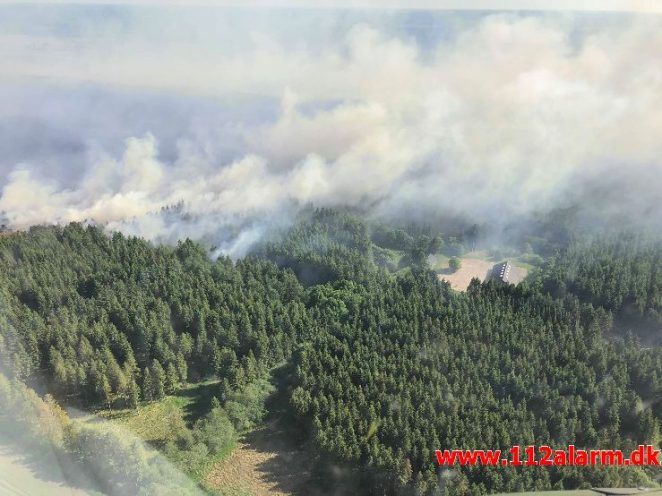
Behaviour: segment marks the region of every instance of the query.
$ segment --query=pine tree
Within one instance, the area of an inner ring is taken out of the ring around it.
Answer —
[[[127,401],[129,408],[137,409],[140,399],[140,390],[135,380],[131,379],[128,383],[127,390]]]
[[[151,388],[152,386],[152,398],[156,400],[162,399],[165,395],[166,374],[163,368],[159,362],[155,358],[152,362],[151,369],[150,369],[152,381]]]
[[[166,373],[165,384],[165,390],[168,394],[172,394],[178,389],[179,385],[179,375],[177,370],[174,364],[170,362],[167,367]]]
[[[143,379],[142,388],[143,397],[146,401],[150,401],[154,400],[154,393],[153,380],[151,372],[148,368],[144,368],[142,375]]]

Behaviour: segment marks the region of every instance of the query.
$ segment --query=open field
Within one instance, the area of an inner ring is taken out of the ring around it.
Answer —
[[[265,496],[269,495],[284,496],[306,494],[305,487],[308,482],[310,470],[310,463],[301,450],[291,444],[284,432],[280,429],[276,420],[272,420],[244,437],[237,446],[230,456],[212,468],[204,480],[208,487],[221,489],[232,494],[234,490],[238,495]]]
[[[157,446],[165,443],[181,423],[181,413],[182,403],[180,399],[173,396],[167,396],[163,400],[146,404],[141,406],[135,410],[116,410],[112,412],[99,412],[101,417],[113,421],[126,428],[143,440]]]
[[[184,386],[173,395],[165,396],[162,400],[141,404],[137,409],[101,410],[96,412],[97,417],[89,415],[88,421],[94,422],[100,418],[110,421],[132,433],[153,447],[159,449],[163,449],[167,443],[175,441],[187,433],[195,421],[206,415],[211,408],[211,400],[217,392],[218,380],[209,380]],[[198,461],[184,468],[178,465],[178,461],[170,460],[196,482],[200,482],[215,463],[226,458],[234,447],[233,442],[227,449]],[[182,456],[188,456],[185,451],[181,451]]]
[[[455,272],[451,271],[448,266],[448,262],[449,258],[442,255],[436,255],[430,259],[431,266],[437,273],[439,279],[448,281],[453,289],[460,291],[466,290],[472,278],[478,278],[481,282],[489,277],[492,269],[496,263],[506,260],[507,259],[496,259],[487,255],[487,253],[481,251],[479,252],[471,252],[460,258],[461,260],[461,268]],[[516,284],[520,283],[527,275],[530,269],[526,265],[521,263],[515,258],[507,258],[511,263],[512,267],[509,279],[511,283]]]
[[[157,447],[163,445],[167,440],[171,439],[176,431],[184,427],[183,420],[190,425],[209,410],[212,397],[218,383],[218,380],[210,380],[184,386],[173,395],[166,396],[161,400],[140,405],[138,409],[117,409],[110,411],[106,409],[99,410],[94,413],[103,419],[113,421],[126,428],[143,440]]]
[[[472,278],[477,278],[482,281],[486,279],[494,264],[493,262],[478,258],[468,257],[461,258],[461,265],[460,269],[453,273],[448,269],[444,269],[438,273],[439,279],[448,281],[453,289],[461,291],[466,290]]]
[[[160,401],[153,402],[141,405],[138,409],[99,410],[95,413],[106,420],[113,420],[126,427],[145,441],[157,444],[171,437],[174,424],[180,423],[180,414],[186,422],[191,423],[201,417],[209,410],[213,393],[218,383],[217,379],[184,386],[173,395],[167,396]]]

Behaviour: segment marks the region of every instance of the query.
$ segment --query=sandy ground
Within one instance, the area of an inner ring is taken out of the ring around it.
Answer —
[[[469,257],[461,259],[461,267],[457,272],[452,273],[447,269],[438,272],[438,279],[448,281],[453,289],[460,291],[466,291],[471,279],[475,277],[482,281],[490,275],[491,271],[495,264],[494,262],[484,260],[478,258]],[[517,284],[525,278],[528,272],[526,268],[518,267],[513,263],[509,279],[510,283]]]
[[[287,442],[282,432],[278,430],[276,422],[270,422],[267,426],[248,435],[242,440],[228,458],[214,467],[206,477],[206,481],[211,487],[233,490],[242,495],[247,493],[253,496],[286,496],[306,494],[305,486],[309,477],[309,462],[300,451]]]
[[[54,455],[46,453],[33,454],[29,456],[18,452],[16,448],[6,444],[0,439],[0,494],[10,496],[86,496],[90,493],[72,487],[68,485]]]
[[[438,279],[448,281],[453,289],[461,291],[466,290],[472,278],[476,277],[482,281],[486,278],[494,265],[495,263],[475,258],[468,257],[461,259],[461,267],[456,273],[451,273],[447,270],[441,271],[438,275]]]
[[[513,264],[510,274],[509,281],[513,284],[517,284],[523,280],[527,275],[529,271],[525,268],[519,267]]]

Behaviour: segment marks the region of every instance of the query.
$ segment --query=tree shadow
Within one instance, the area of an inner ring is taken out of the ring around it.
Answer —
[[[181,389],[175,393],[176,397],[189,399],[183,408],[184,415],[183,416],[185,421],[190,424],[203,417],[211,410],[211,405],[213,397],[218,396],[219,392],[219,381],[206,381],[193,386]]]

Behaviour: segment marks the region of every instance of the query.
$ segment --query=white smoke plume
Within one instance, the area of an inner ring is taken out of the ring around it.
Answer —
[[[463,17],[438,28],[431,22],[420,28],[395,16],[361,18],[340,30],[329,26],[337,13],[316,21],[322,34],[282,28],[267,14],[246,34],[216,40],[206,33],[204,23],[195,37],[193,26],[200,18],[183,19],[170,40],[136,14],[118,27],[103,23],[104,30],[90,34],[97,19],[78,29],[76,36],[22,35],[12,28],[0,41],[0,82],[13,91],[20,80],[48,88],[117,88],[136,100],[149,93],[176,98],[200,98],[212,103],[186,110],[187,127],[179,136],[163,122],[178,122],[172,106],[154,111],[159,119],[145,119],[136,134],[126,136],[123,150],[107,150],[103,143],[108,130],[98,126],[95,138],[81,141],[83,164],[58,177],[29,157],[30,139],[18,140],[24,151],[5,143],[13,163],[1,162],[7,171],[0,198],[0,208],[13,228],[24,228],[32,224],[89,220],[152,239],[171,242],[181,236],[210,237],[224,226],[250,224],[248,232],[235,239],[219,239],[219,251],[240,255],[254,242],[273,217],[305,204],[370,206],[385,214],[412,208],[462,214],[473,219],[491,222],[555,208],[602,188],[613,196],[614,211],[661,225],[662,212],[655,199],[662,196],[662,62],[662,17],[650,16],[584,17],[536,14],[497,14]],[[31,119],[56,128],[55,119],[80,102],[55,98],[45,89],[29,107]],[[238,117],[194,117],[228,100],[240,106],[253,102],[267,102],[260,111]],[[20,121],[24,111],[0,100],[0,121]],[[179,204],[189,221],[174,220],[160,209]],[[223,9],[212,9],[214,22],[233,31]],[[67,134],[87,132],[82,118],[67,123]],[[130,107],[116,121],[137,119]],[[96,102],[99,113],[113,105]],[[112,129],[113,140],[122,133]]]

